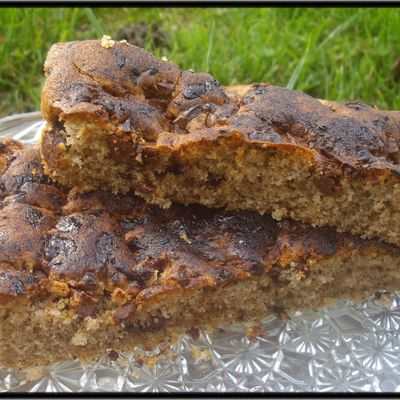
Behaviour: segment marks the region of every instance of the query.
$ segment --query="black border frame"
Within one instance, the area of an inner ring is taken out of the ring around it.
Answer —
[[[169,8],[198,8],[202,7],[215,8],[219,7],[226,8],[259,8],[263,7],[280,8],[302,7],[319,8],[357,8],[361,7],[380,8],[399,8],[400,15],[400,0],[288,0],[198,0],[116,0],[86,0],[82,1],[76,0],[0,0],[0,8],[12,8],[16,7],[31,8],[87,7],[98,8],[106,7]],[[145,393],[137,392],[82,392],[64,393],[26,392],[4,392],[0,397],[5,398],[105,398],[180,398],[212,398],[216,397],[231,398],[358,398],[400,398],[400,393],[390,392],[359,392],[355,393],[339,392],[322,393],[318,392],[276,392],[266,393],[254,392],[250,393],[228,392],[204,392]]]

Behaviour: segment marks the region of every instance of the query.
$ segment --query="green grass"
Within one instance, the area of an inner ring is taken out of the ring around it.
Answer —
[[[53,42],[99,37],[101,27],[107,34],[114,35],[122,26],[139,21],[156,22],[171,33],[169,49],[155,49],[150,39],[145,47],[159,56],[165,55],[183,68],[209,72],[224,84],[232,84],[265,81],[305,91],[314,96],[342,101],[349,99],[359,99],[382,108],[400,109],[400,83],[395,80],[393,65],[400,56],[399,40],[400,36],[400,10],[387,8],[377,9],[339,9],[329,8],[321,9],[285,8],[233,9],[214,8],[208,9],[181,8],[171,9],[149,8],[144,9],[132,8],[92,8],[95,20],[88,10],[71,8],[45,9],[0,9],[0,115],[38,109],[41,85],[43,81],[42,66],[48,49]],[[100,26],[95,23],[96,18]]]

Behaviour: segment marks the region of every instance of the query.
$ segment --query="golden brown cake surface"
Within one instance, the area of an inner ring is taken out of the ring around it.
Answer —
[[[46,80],[42,95],[42,112],[48,123],[41,141],[41,150],[46,172],[58,182],[74,186],[78,192],[98,189],[124,193],[131,191],[153,204],[168,207],[174,202],[184,204],[200,204],[216,208],[251,210],[271,213],[275,219],[289,218],[320,226],[329,226],[368,238],[376,237],[400,245],[400,193],[399,170],[400,113],[396,111],[383,111],[359,102],[338,103],[318,100],[300,92],[265,84],[225,89],[209,74],[181,70],[171,62],[156,58],[144,50],[126,43],[115,42],[111,47],[102,47],[101,42],[95,40],[52,45],[45,64]]]
[[[383,111],[359,102],[349,102],[345,104],[317,100],[303,93],[265,84],[257,84],[237,97],[224,90],[210,74],[182,71],[173,62],[160,60],[144,50],[126,43],[117,42],[110,48],[101,47],[100,40],[53,44],[46,61],[45,70],[47,78],[42,95],[42,109],[44,117],[50,121],[62,121],[73,115],[83,115],[90,120],[114,125],[120,134],[135,135],[154,146],[161,145],[178,146],[188,142],[221,137],[238,132],[244,140],[262,143],[287,144],[304,147],[310,151],[319,152],[322,157],[359,169],[371,168],[386,169],[399,173],[400,111]],[[201,113],[209,116],[202,123],[198,120]]]
[[[251,319],[282,309],[292,310],[318,307],[340,297],[365,298],[364,291],[400,288],[400,252],[397,247],[377,240],[364,240],[327,228],[315,228],[296,222],[278,221],[251,211],[229,211],[198,206],[187,207],[175,205],[166,210],[147,204],[131,193],[115,195],[100,191],[81,194],[52,182],[42,171],[38,149],[22,149],[18,143],[5,141],[0,147],[0,158],[5,167],[1,178],[0,245],[0,364],[22,366],[46,363],[76,357],[88,359],[101,355],[106,349],[129,350],[138,345],[153,347],[161,342],[168,342],[194,326],[201,328]]]

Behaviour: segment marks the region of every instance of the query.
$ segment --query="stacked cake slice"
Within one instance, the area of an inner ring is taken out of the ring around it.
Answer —
[[[224,89],[208,74],[181,71],[174,63],[158,59],[131,44],[108,41],[86,41],[53,45],[44,66],[47,77],[42,96],[42,113],[47,122],[39,148],[24,148],[18,142],[3,140],[0,146],[1,185],[0,240],[0,364],[19,367],[38,365],[71,358],[91,359],[111,350],[131,350],[138,345],[150,348],[176,340],[182,333],[229,323],[251,321],[273,312],[278,314],[326,305],[339,298],[363,299],[370,292],[400,289],[399,151],[400,113],[381,111],[360,103],[340,104],[316,100],[301,93],[267,85]]]
[[[400,151],[400,111],[382,111],[358,102],[344,105],[317,100],[302,93],[264,84],[253,86],[237,95],[224,89],[209,74],[181,71],[174,63],[157,59],[145,51],[126,43],[117,43],[103,48],[98,40],[53,45],[49,53],[45,67],[47,77],[42,98],[42,112],[48,123],[41,147],[47,173],[61,183],[75,186],[79,190],[104,189],[120,192],[133,191],[150,203],[168,207],[173,202],[259,211],[271,213],[276,218],[289,218],[320,226],[330,226],[369,238],[377,237],[394,244],[400,243]]]

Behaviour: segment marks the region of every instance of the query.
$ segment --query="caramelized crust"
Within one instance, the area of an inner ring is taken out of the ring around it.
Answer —
[[[396,245],[400,244],[400,191],[399,176],[400,111],[380,111],[360,102],[337,103],[315,99],[301,92],[263,84],[223,89],[211,75],[181,70],[171,62],[158,59],[144,50],[126,43],[117,43],[105,49],[99,41],[82,41],[52,45],[45,64],[46,80],[42,95],[42,112],[48,123],[41,142],[41,150],[46,172],[56,181],[73,187],[79,192],[97,189],[123,193],[132,192],[153,204],[168,207],[174,202],[184,204],[202,204],[209,207],[250,210],[270,213],[277,219],[288,218],[320,226],[330,226],[367,238],[379,238]]]
[[[178,146],[190,141],[223,137],[238,132],[244,140],[270,144],[288,144],[305,148],[312,154],[319,153],[324,158],[359,169],[374,168],[399,172],[400,111],[383,111],[359,102],[349,102],[345,104],[317,100],[303,93],[265,84],[257,84],[237,97],[225,91],[213,77],[207,74],[182,71],[172,62],[160,60],[144,50],[126,43],[115,43],[112,48],[103,48],[99,41],[84,41],[52,45],[45,64],[46,80],[42,95],[42,113],[48,121],[61,122],[72,116],[82,115],[89,120],[112,126],[122,135],[129,136],[133,134],[154,147],[161,145]],[[200,124],[199,115],[216,117],[209,118],[208,125],[215,121],[215,127],[208,127],[205,118]]]
[[[136,302],[141,302],[171,288],[177,291],[218,285],[259,276],[277,266],[284,268],[296,265],[296,270],[306,273],[319,260],[360,251],[381,251],[398,256],[398,247],[374,240],[362,240],[348,234],[336,232],[333,228],[315,228],[296,222],[285,220],[279,222],[266,215],[262,216],[250,211],[233,212],[199,206],[186,207],[175,205],[166,210],[149,205],[133,194],[117,195],[99,191],[81,194],[55,184],[45,177],[39,162],[37,149],[11,150],[21,146],[6,142],[8,165],[1,179],[3,207],[0,211],[0,260],[2,271],[2,304],[27,296],[32,288],[37,289],[36,277],[26,289],[27,273],[39,272],[41,281],[40,290],[43,296],[48,296],[49,282],[64,282],[68,292],[73,288],[101,295],[118,287],[136,294]]]

